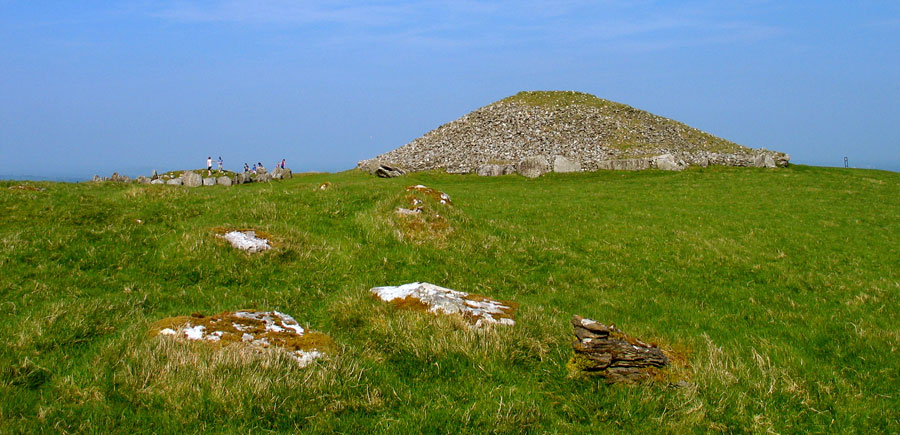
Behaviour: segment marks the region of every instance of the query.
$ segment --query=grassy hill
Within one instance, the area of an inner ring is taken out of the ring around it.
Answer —
[[[395,179],[377,179],[357,171],[299,176],[282,182],[194,189],[168,186],[32,183],[47,190],[7,189],[22,182],[0,183],[0,431],[185,432],[311,431],[632,433],[673,431],[900,432],[900,243],[900,173],[795,166],[776,170],[716,167],[670,172],[551,174],[535,180],[422,173]],[[216,313],[245,308],[278,310],[335,339],[339,352],[304,369],[278,353],[259,355],[147,334],[155,321],[173,316]],[[610,386],[597,379],[572,378],[565,367],[571,355],[571,316],[576,313],[611,324],[685,358],[672,372],[687,383]],[[369,287],[421,281],[519,303],[515,326],[472,330],[460,319],[399,310],[370,296]],[[441,211],[443,226],[408,227],[391,211],[404,201],[405,187],[419,182],[450,194],[454,206]],[[276,249],[252,257],[231,249],[212,235],[219,227],[256,228],[277,238]]]

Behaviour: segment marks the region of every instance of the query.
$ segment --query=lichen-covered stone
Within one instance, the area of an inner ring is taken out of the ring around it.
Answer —
[[[656,346],[647,344],[633,337],[627,335],[613,325],[607,326],[596,321],[575,315],[572,320],[575,338],[573,343],[574,355],[570,364],[572,369],[581,374],[600,375],[612,382],[628,382],[646,379],[652,376],[653,370],[666,366],[669,362],[668,357]]]

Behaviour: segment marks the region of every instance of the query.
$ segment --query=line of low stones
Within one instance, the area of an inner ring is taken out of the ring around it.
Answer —
[[[790,158],[787,154],[762,150],[758,153],[748,155],[707,153],[689,155],[666,153],[650,157],[610,160],[593,162],[587,168],[579,161],[560,155],[551,156],[539,155],[524,158],[516,164],[508,163],[489,163],[478,166],[473,170],[453,171],[446,168],[447,172],[473,172],[481,176],[498,176],[518,173],[529,178],[534,178],[550,172],[565,173],[587,170],[624,170],[631,171],[653,169],[680,171],[692,165],[705,167],[715,165],[772,168],[787,166]],[[358,168],[383,178],[390,178],[406,174],[408,170],[398,165],[373,159],[359,162]]]
[[[103,182],[107,181],[127,183],[149,184],[180,185],[191,187],[222,185],[227,186],[257,182],[268,182],[275,180],[288,179],[292,178],[292,171],[288,168],[283,169],[279,167],[270,172],[263,168],[256,171],[249,171],[236,174],[232,177],[225,176],[213,177],[205,177],[193,171],[185,171],[175,178],[166,174],[160,175],[154,170],[150,177],[140,176],[133,179],[127,176],[114,172],[111,177],[102,177],[95,175],[92,181],[97,182]]]

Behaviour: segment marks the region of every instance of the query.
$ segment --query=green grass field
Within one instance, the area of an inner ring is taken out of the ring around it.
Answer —
[[[298,176],[277,183],[195,188],[108,183],[30,183],[46,191],[7,189],[23,182],[0,181],[0,432],[365,432],[559,432],[563,433],[724,432],[780,432],[897,433],[900,423],[900,173],[793,166],[785,169],[713,168],[668,172],[553,174],[532,180],[513,175],[494,178],[426,173],[381,180],[356,171]],[[282,311],[334,339],[339,351],[305,369],[278,352],[261,354],[149,335],[151,324],[165,317],[251,308]],[[671,369],[681,386],[658,382],[627,386],[571,376],[566,366],[571,354],[572,314],[595,318],[684,357],[686,364]],[[369,287],[421,281],[519,303],[515,326],[472,330],[460,319],[397,309],[370,296]],[[439,211],[450,227],[410,229],[391,211],[404,200],[405,186],[420,183],[449,193],[455,206]],[[254,257],[232,249],[213,236],[217,227],[257,228],[275,236],[278,248]]]

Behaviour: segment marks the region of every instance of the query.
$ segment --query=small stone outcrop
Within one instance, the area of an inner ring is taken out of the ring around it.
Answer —
[[[534,156],[528,157],[522,160],[517,164],[516,169],[519,174],[529,178],[536,178],[550,171],[550,164],[545,156]]]
[[[597,375],[603,376],[611,382],[632,382],[650,378],[655,370],[669,364],[669,358],[656,346],[650,345],[627,335],[613,325],[608,326],[593,320],[576,315],[572,319],[575,338],[573,343],[574,355],[569,367],[580,374]]]
[[[515,325],[512,317],[516,304],[491,299],[486,297],[449,289],[424,282],[415,282],[398,286],[391,286],[375,287],[370,290],[375,296],[382,300],[393,303],[399,307],[417,309],[438,314],[459,314],[477,329],[490,324]]]
[[[181,177],[183,185],[190,187],[200,187],[203,183],[203,178],[198,174],[192,171],[185,171]]]
[[[552,168],[553,172],[559,173],[580,172],[582,169],[580,163],[563,156],[554,156],[552,162]]]
[[[225,312],[211,316],[196,313],[189,316],[182,316],[163,319],[154,324],[153,330],[157,335],[174,337],[181,340],[200,341],[225,346],[233,345],[242,346],[249,351],[257,351],[268,348],[281,350],[296,360],[302,367],[323,356],[332,350],[334,343],[328,336],[317,332],[305,330],[292,316],[276,311],[239,310],[234,312]]]
[[[227,231],[223,234],[217,234],[217,237],[223,238],[233,247],[248,253],[256,253],[266,251],[272,248],[267,238],[259,237],[255,231],[251,230],[234,230],[232,231]]]

